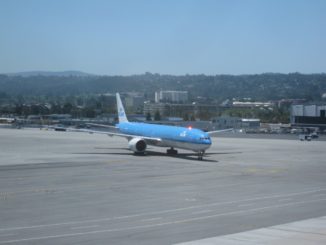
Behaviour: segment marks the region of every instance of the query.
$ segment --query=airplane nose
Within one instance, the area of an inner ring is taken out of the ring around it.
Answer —
[[[208,139],[205,139],[203,143],[209,145],[213,144],[212,143],[210,138],[206,138]]]
[[[210,137],[209,137],[205,136],[207,137],[202,137],[199,139],[201,144],[210,145],[212,144]]]

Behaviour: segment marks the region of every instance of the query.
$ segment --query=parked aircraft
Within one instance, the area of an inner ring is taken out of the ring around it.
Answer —
[[[167,154],[177,154],[177,149],[182,149],[194,151],[198,154],[198,159],[202,161],[205,151],[211,146],[212,142],[210,136],[212,134],[224,131],[229,131],[233,129],[205,132],[201,130],[189,127],[185,127],[171,126],[147,123],[129,122],[126,115],[119,93],[116,94],[118,116],[119,122],[115,127],[106,125],[96,124],[90,124],[90,125],[99,127],[114,128],[118,130],[118,132],[112,132],[95,130],[83,129],[77,130],[85,132],[105,134],[113,136],[119,136],[127,138],[128,142],[128,147],[136,154],[141,154],[145,153],[147,145],[162,147],[168,147]]]

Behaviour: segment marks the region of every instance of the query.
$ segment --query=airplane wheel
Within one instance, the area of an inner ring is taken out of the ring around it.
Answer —
[[[177,155],[178,151],[172,148],[171,149],[167,149],[167,154],[172,155]]]
[[[203,151],[201,152],[199,152],[198,155],[198,160],[203,160],[203,157],[205,152]]]

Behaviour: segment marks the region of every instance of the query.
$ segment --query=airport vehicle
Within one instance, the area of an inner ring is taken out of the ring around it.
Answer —
[[[316,139],[319,138],[319,134],[318,136],[317,132],[314,132],[310,134],[310,135],[312,139]]]
[[[106,134],[112,136],[119,136],[127,138],[128,142],[128,147],[136,154],[144,154],[147,146],[148,145],[163,147],[169,147],[167,154],[175,155],[178,152],[174,148],[184,149],[193,151],[198,154],[198,159],[202,161],[205,151],[211,146],[212,142],[210,136],[211,134],[233,130],[231,129],[206,132],[199,129],[164,125],[146,123],[130,122],[128,121],[119,93],[116,94],[118,116],[119,122],[115,127],[106,125],[94,124],[89,124],[93,126],[111,128],[115,128],[118,132],[101,131],[85,129],[81,129],[77,130],[92,133]]]
[[[56,125],[52,127],[55,129],[53,130],[58,131],[67,131],[67,129],[62,125]]]
[[[306,141],[304,140],[308,141],[311,141],[312,137],[309,135],[304,134],[300,134],[299,136],[299,140],[302,141]]]

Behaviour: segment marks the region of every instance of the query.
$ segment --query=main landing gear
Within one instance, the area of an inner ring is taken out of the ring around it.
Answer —
[[[177,149],[176,151],[172,146],[170,149],[167,149],[167,154],[170,155],[177,155],[178,153]]]
[[[177,149],[176,151],[172,146],[170,149],[167,149],[167,154],[170,155],[177,155],[178,153]],[[205,153],[205,151],[199,151],[198,154],[198,160],[203,160],[203,157]]]
[[[203,160],[203,158],[205,151],[202,151],[198,152],[198,160]]]

